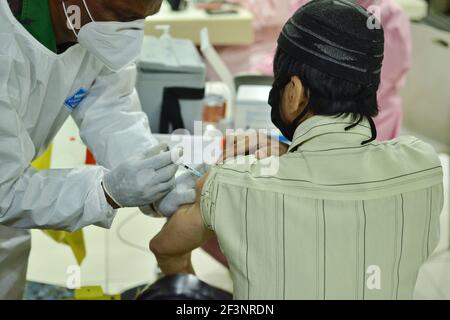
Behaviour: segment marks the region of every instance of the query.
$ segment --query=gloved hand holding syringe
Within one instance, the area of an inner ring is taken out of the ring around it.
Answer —
[[[203,173],[191,166],[183,162],[184,148],[182,147],[177,147],[176,150],[171,150],[172,154],[174,151],[177,156],[177,160],[174,163],[180,167],[185,169],[193,175],[199,178],[203,177],[204,175],[204,173]]]
[[[197,170],[185,164],[181,163],[177,163],[177,165],[187,170],[192,174],[200,178],[203,177],[204,174]]]
[[[185,169],[187,171],[179,175],[175,180],[175,186],[164,198],[149,206],[145,206],[140,208],[143,213],[150,216],[155,216],[171,217],[180,206],[187,204],[194,203],[196,198],[195,186],[199,178],[204,176],[203,170],[199,168],[205,168],[204,164],[196,168],[183,162],[184,148],[179,147],[170,151],[173,156],[174,164]]]

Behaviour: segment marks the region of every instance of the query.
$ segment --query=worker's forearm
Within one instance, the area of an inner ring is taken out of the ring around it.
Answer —
[[[41,229],[49,229],[71,231],[75,231],[89,225],[98,225],[109,228],[116,213],[106,205],[106,201],[98,201],[102,196],[101,179],[104,174],[104,168],[93,166],[80,169],[69,169],[59,170],[56,175],[54,170],[43,170],[38,172],[30,166],[21,176],[15,179],[16,181],[0,182],[1,187],[0,198],[10,200],[0,204],[0,224],[14,228]],[[64,212],[64,214],[51,214],[54,212]],[[39,197],[28,196],[31,194],[40,195]]]
[[[158,264],[161,270],[165,275],[180,274],[195,274],[191,261],[191,253],[181,256],[156,256]]]

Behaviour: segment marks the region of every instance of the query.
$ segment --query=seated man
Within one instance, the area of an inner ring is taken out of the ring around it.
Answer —
[[[150,245],[163,272],[169,274],[194,272],[190,259],[191,252],[211,237],[217,235],[221,248],[228,260],[234,285],[234,297],[238,299],[411,299],[419,268],[432,253],[439,240],[439,218],[443,203],[443,174],[439,159],[432,147],[410,136],[383,143],[377,142],[373,119],[377,114],[377,93],[383,57],[383,30],[367,28],[367,21],[373,17],[361,7],[345,0],[317,0],[301,8],[285,26],[278,42],[278,49],[274,62],[275,81],[270,100],[273,122],[292,143],[286,154],[262,160],[250,156],[232,160],[215,167],[198,184],[197,203],[180,208]],[[268,161],[280,165],[275,174],[264,173]]]

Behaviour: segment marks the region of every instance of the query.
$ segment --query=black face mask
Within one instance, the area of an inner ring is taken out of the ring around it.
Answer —
[[[284,137],[290,141],[292,141],[299,122],[307,113],[308,111],[307,107],[303,110],[299,116],[290,124],[284,122],[281,117],[281,112],[280,108],[281,102],[281,98],[284,87],[290,82],[288,80],[284,85],[280,85],[274,84],[269,96],[269,104],[272,108],[271,115],[271,119],[274,125],[280,130]]]

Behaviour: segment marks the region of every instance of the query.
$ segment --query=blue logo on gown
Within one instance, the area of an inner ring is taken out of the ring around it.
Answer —
[[[88,92],[86,89],[82,88],[80,88],[75,94],[67,99],[64,104],[66,107],[72,111],[77,108],[79,104],[83,101],[83,99],[87,96]]]

